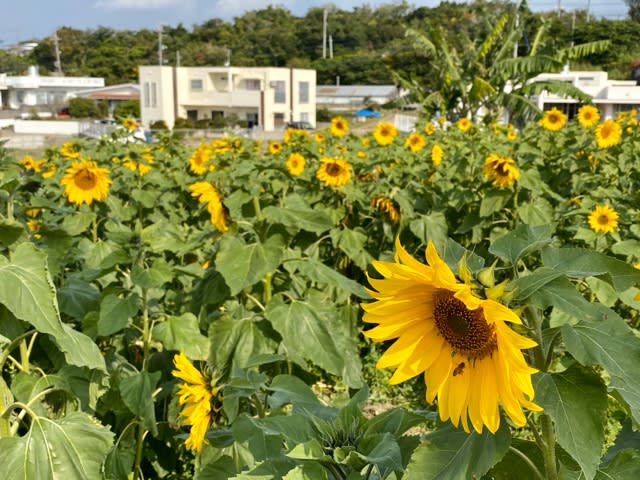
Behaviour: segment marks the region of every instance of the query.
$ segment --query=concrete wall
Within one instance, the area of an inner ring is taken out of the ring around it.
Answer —
[[[78,135],[82,132],[81,125],[85,122],[75,121],[57,121],[35,120],[26,120],[14,119],[14,132],[20,134],[34,134],[57,135]]]

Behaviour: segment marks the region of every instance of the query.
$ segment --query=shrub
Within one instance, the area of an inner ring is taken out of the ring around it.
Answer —
[[[80,97],[70,99],[69,104],[69,115],[74,118],[96,118],[99,116],[97,107],[94,101],[86,98]]]

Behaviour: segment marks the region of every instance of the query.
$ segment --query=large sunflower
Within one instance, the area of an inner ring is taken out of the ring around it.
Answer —
[[[227,211],[223,203],[222,197],[218,190],[212,183],[202,181],[204,182],[197,182],[189,186],[189,190],[191,191],[191,195],[203,203],[207,203],[207,209],[210,215],[211,222],[215,227],[218,230],[223,233],[227,232],[229,228]]]
[[[339,158],[322,157],[320,160],[320,165],[316,173],[316,178],[326,185],[332,187],[339,187],[345,185],[350,180],[352,172],[351,165],[346,160]]]
[[[493,181],[493,185],[504,188],[512,185],[519,179],[520,173],[514,160],[509,157],[503,157],[493,153],[485,159],[484,168],[484,174],[486,178]]]
[[[340,137],[344,136],[348,131],[349,127],[347,121],[343,117],[339,116],[331,119],[331,123],[329,128],[331,133],[335,136]]]
[[[516,426],[525,426],[526,420],[522,407],[539,412],[540,407],[532,402],[534,392],[530,376],[537,371],[527,365],[521,350],[534,347],[537,343],[513,331],[506,322],[521,324],[520,319],[511,309],[491,299],[481,299],[473,293],[470,285],[458,281],[448,266],[439,256],[432,242],[427,243],[426,256],[429,265],[420,263],[406,252],[398,240],[394,262],[374,261],[373,265],[383,278],[369,278],[374,302],[361,305],[365,311],[363,321],[379,325],[363,333],[376,341],[395,340],[378,361],[377,368],[396,368],[389,382],[395,385],[422,373],[427,388],[426,399],[430,404],[438,397],[439,417],[444,421],[449,419],[456,427],[460,422],[465,431],[470,432],[469,422],[476,432],[481,433],[485,425],[494,434],[500,423],[499,404]]]
[[[207,430],[221,410],[222,406],[222,398],[220,390],[213,382],[208,380],[189,360],[183,353],[178,353],[173,360],[176,369],[171,372],[173,376],[180,379],[184,382],[179,385],[179,402],[183,407],[180,413],[185,418],[184,423],[191,427],[189,435],[185,443],[186,447],[196,452],[201,451]]]
[[[418,152],[422,150],[426,144],[425,140],[420,133],[414,132],[407,136],[405,140],[405,146],[409,148],[411,152]]]
[[[65,188],[64,195],[73,203],[79,205],[83,203],[90,204],[94,201],[101,201],[105,199],[107,195],[111,181],[108,176],[109,172],[106,168],[102,168],[97,166],[96,162],[85,160],[73,161],[72,166],[68,168],[60,182]]]
[[[298,176],[302,174],[304,170],[305,166],[305,160],[304,156],[299,153],[291,153],[287,159],[286,166],[290,174],[294,176]]]
[[[208,164],[211,158],[212,154],[212,150],[210,145],[204,143],[200,144],[190,157],[189,162],[191,172],[197,175],[202,175],[206,173],[210,168]]]
[[[596,124],[600,118],[600,113],[597,107],[590,105],[583,105],[579,110],[577,116],[578,122],[585,128],[589,128]]]
[[[376,141],[380,145],[385,146],[391,144],[398,134],[396,127],[392,124],[388,122],[381,122],[376,126],[374,130],[373,135]]]
[[[606,233],[612,232],[617,228],[619,215],[615,210],[608,205],[597,205],[594,210],[589,214],[588,220],[590,227],[597,233],[601,232]]]
[[[596,142],[599,148],[609,148],[620,143],[622,134],[622,128],[620,124],[609,118],[597,126],[595,132]]]
[[[458,120],[456,124],[457,127],[460,131],[465,132],[469,130],[472,126],[472,122],[469,118],[463,117]]]
[[[554,107],[552,109],[545,111],[542,118],[539,122],[539,125],[546,130],[551,131],[557,131],[561,129],[566,123],[567,119],[566,115],[561,111]]]

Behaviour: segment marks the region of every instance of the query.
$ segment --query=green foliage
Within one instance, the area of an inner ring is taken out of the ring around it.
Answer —
[[[118,103],[114,110],[113,114],[115,118],[121,120],[127,118],[140,118],[140,100],[127,100]]]
[[[95,102],[90,99],[82,97],[77,97],[69,100],[69,115],[74,118],[98,118],[98,109]]]

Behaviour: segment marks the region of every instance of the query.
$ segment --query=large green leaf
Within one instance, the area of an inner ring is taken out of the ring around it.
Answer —
[[[614,287],[621,292],[635,285],[640,285],[640,271],[627,263],[601,253],[579,248],[549,248],[544,249],[542,253],[542,260],[545,266],[561,271],[571,277],[578,277],[601,276],[605,279],[609,279]]]
[[[520,258],[533,251],[541,249],[551,242],[551,236],[553,232],[553,226],[548,224],[532,226],[526,225],[518,225],[514,230],[495,240],[489,249],[490,252],[508,261],[514,266]]]
[[[411,231],[415,235],[425,244],[431,239],[436,245],[440,245],[447,241],[448,223],[444,213],[440,212],[433,212],[427,215],[421,215],[416,219],[411,221],[409,226]]]
[[[53,336],[60,349],[64,352],[67,362],[75,365],[106,370],[104,360],[98,348],[90,338],[62,323],[60,319],[55,289],[48,272],[45,253],[37,249],[31,243],[23,243],[17,247],[10,260],[0,256],[0,303],[4,304],[17,318],[29,322],[39,331]]]
[[[287,261],[288,266],[296,266],[300,272],[314,282],[326,284],[344,291],[351,295],[355,295],[361,298],[370,298],[361,284],[345,276],[314,258],[302,258],[304,259]]]
[[[604,441],[604,420],[607,408],[607,395],[606,388],[599,376],[589,369],[575,365],[561,373],[539,373],[534,379],[534,387],[536,394],[536,401],[554,421],[557,441],[574,459],[581,467],[586,479],[592,479],[596,472]]]
[[[168,316],[164,322],[155,325],[153,329],[152,336],[163,343],[166,350],[176,350],[182,352],[190,358],[196,360],[206,360],[208,356],[209,344],[209,339],[201,334],[197,317],[191,313],[187,312],[180,316]]]
[[[268,398],[268,402],[271,407],[275,409],[280,408],[287,404],[292,404],[292,413],[309,413],[324,419],[329,419],[335,417],[336,411],[334,408],[323,405],[318,399],[311,389],[300,378],[290,375],[277,375],[272,381],[268,389],[273,392]]]
[[[172,267],[163,258],[157,258],[153,263],[151,267],[147,268],[143,268],[135,264],[131,272],[131,280],[134,284],[146,289],[153,288],[159,288],[166,283],[171,281],[173,277]]]
[[[636,449],[624,449],[619,452],[610,463],[609,465],[603,468],[599,469],[595,477],[595,480],[637,480],[640,476],[640,450]]]
[[[337,228],[330,231],[333,244],[342,251],[359,267],[363,270],[366,270],[367,266],[373,259],[370,253],[364,248],[367,241],[367,236],[363,229],[351,229],[345,228],[337,229]]]
[[[333,227],[333,222],[329,215],[324,212],[315,210],[311,208],[299,206],[293,208],[269,206],[263,209],[263,214],[266,220],[272,223],[280,223],[288,227],[293,227],[300,230],[304,230],[318,234],[326,231]]]
[[[122,399],[126,406],[137,416],[143,420],[143,424],[147,430],[151,431],[154,436],[157,435],[157,426],[155,416],[153,393],[161,374],[160,372],[155,372],[151,373],[143,371],[121,379],[119,388]]]
[[[70,316],[75,319],[81,321],[88,312],[98,310],[100,293],[97,288],[85,281],[77,278],[72,277],[67,281],[63,287],[59,288],[57,292],[60,311],[65,314]]]
[[[571,355],[584,365],[599,365],[606,369],[610,378],[609,387],[617,390],[622,397],[628,404],[632,414],[636,421],[640,421],[640,378],[637,374],[637,367],[640,363],[640,339],[633,333],[622,319],[613,312],[603,307],[603,313],[599,319],[584,319],[576,325],[563,325],[561,331],[567,349]]]
[[[515,299],[521,301],[522,301],[528,298],[533,294],[555,280],[564,276],[564,274],[555,270],[542,267],[527,275],[521,276],[509,284],[509,289],[515,291]],[[549,300],[548,303],[552,304],[553,300]]]
[[[508,425],[503,421],[497,432],[493,434],[485,430],[482,435],[474,433],[468,434],[449,425],[444,426],[425,436],[422,443],[414,452],[403,479],[408,480],[468,480],[474,478],[481,478],[491,467],[502,459],[509,447],[511,438]]]
[[[266,307],[265,316],[271,323],[276,331],[281,335],[286,349],[309,360],[334,375],[340,375],[344,366],[344,361],[342,357],[342,353],[336,346],[334,335],[327,326],[327,322],[308,303],[295,300],[286,303],[280,294],[273,298]]]
[[[238,237],[226,236],[220,241],[220,248],[216,257],[216,268],[221,273],[230,289],[232,296],[238,293],[244,288],[252,285],[264,278],[265,274],[272,272],[279,266],[284,248],[284,243],[280,235],[273,235],[263,243],[244,244]]]
[[[102,299],[100,306],[99,317],[97,325],[97,334],[100,336],[109,336],[121,330],[127,326],[130,318],[136,315],[139,308],[138,303],[138,296],[134,294],[121,298],[117,295],[113,294],[109,294]]]
[[[55,480],[59,479],[72,480],[94,480],[101,477],[101,467],[112,445],[114,436],[107,428],[100,426],[86,414],[79,412],[73,412],[59,420],[53,420],[43,417],[33,417],[28,433],[21,437],[16,437],[0,439],[0,462],[3,480]]]

